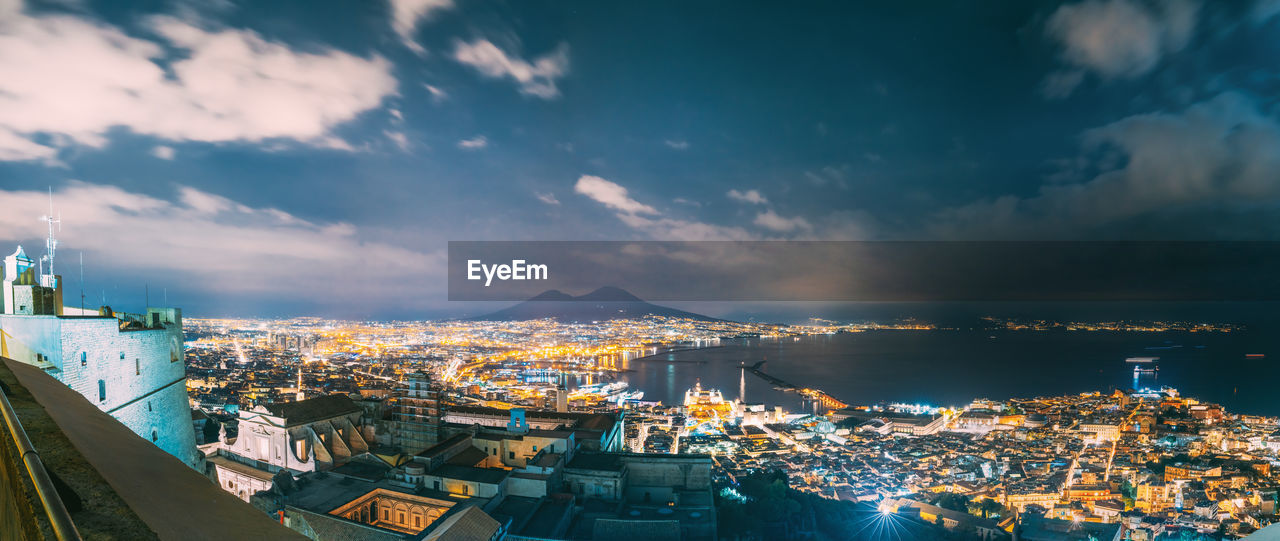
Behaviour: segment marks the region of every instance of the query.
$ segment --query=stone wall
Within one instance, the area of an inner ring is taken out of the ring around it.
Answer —
[[[178,320],[155,329],[121,331],[115,318],[97,317],[17,316],[0,315],[0,326],[7,341],[17,342],[7,348],[18,356],[15,360],[47,368],[49,372],[102,410],[110,414],[136,433],[192,466],[196,463],[196,447],[185,383],[185,368],[180,317],[167,316]]]

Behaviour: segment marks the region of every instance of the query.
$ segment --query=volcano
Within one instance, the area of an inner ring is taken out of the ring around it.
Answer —
[[[625,319],[636,319],[651,315],[707,321],[720,321],[715,318],[646,302],[621,288],[606,286],[580,296],[573,296],[557,290],[548,290],[514,306],[485,315],[469,319],[485,321],[518,321],[553,318],[563,322],[586,322]]]

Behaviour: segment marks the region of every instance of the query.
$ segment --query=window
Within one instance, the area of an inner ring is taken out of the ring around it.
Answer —
[[[405,524],[407,524],[405,517],[405,513],[401,512],[399,513],[398,514],[398,523]]]
[[[139,358],[135,358],[135,375],[140,375],[140,360]]]
[[[532,446],[532,450],[535,454],[537,451],[537,446],[535,445]]]
[[[496,447],[492,449],[492,455],[495,456],[497,455],[497,449]]]
[[[125,360],[125,354],[124,352],[120,352],[119,356],[121,361]]]
[[[155,442],[158,440],[158,433],[157,431],[153,429],[151,437],[152,441]]]
[[[421,527],[421,517],[415,515],[414,520],[414,528]]]
[[[80,355],[80,362],[82,367],[88,366],[87,365],[87,352],[81,352]]]
[[[153,410],[152,405],[150,401],[147,401],[147,406],[148,412],[152,412]]]
[[[515,458],[514,451],[509,451],[509,459],[514,460]]]
[[[470,486],[466,484],[462,485],[463,490],[463,494],[465,495],[469,495],[469,490]]]
[[[438,480],[434,481],[434,489],[438,491],[439,489],[440,491],[440,482],[441,481]]]
[[[389,514],[389,510],[383,510],[382,516],[383,520],[389,520],[390,516]]]
[[[106,391],[105,380],[99,379],[98,382],[98,386],[99,402],[105,402],[106,398]]]

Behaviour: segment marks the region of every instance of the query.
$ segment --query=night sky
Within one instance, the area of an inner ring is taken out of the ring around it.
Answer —
[[[1277,240],[1280,235],[1280,1],[1092,0],[1077,2],[988,1],[824,3],[375,0],[355,2],[0,0],[0,249],[42,255],[49,188],[63,221],[56,264],[76,302],[83,252],[87,305],[142,306],[145,287],[194,316],[316,315],[389,318],[433,317],[475,310],[446,300],[445,251],[449,240],[1150,240]]]

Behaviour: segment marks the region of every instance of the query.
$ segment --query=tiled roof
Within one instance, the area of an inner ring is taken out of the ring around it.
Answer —
[[[296,402],[286,402],[266,404],[264,406],[271,415],[284,418],[288,425],[304,424],[362,411],[361,407],[344,394],[337,394],[308,399]]]

